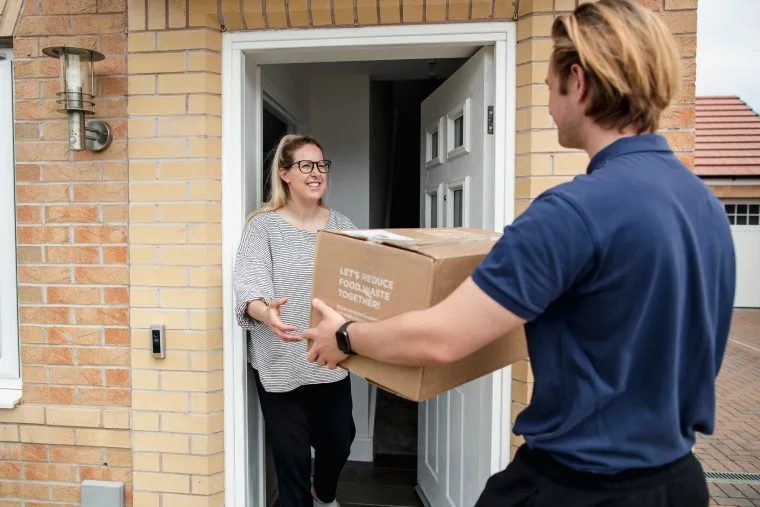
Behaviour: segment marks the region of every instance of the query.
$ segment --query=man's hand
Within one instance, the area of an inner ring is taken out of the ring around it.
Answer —
[[[348,356],[339,350],[337,346],[336,333],[340,326],[347,320],[337,312],[318,299],[314,299],[312,303],[314,309],[318,311],[321,316],[321,320],[317,327],[308,329],[303,333],[303,337],[313,342],[311,349],[308,353],[307,357],[308,361],[313,362],[321,366],[326,366],[330,369],[335,369],[339,363],[345,360]]]
[[[288,298],[279,298],[272,301],[272,302],[266,312],[266,319],[265,323],[276,336],[285,341],[290,342],[300,341],[303,338],[297,334],[292,334],[299,330],[297,327],[291,325],[287,325],[282,322],[280,318],[280,307],[288,301]]]

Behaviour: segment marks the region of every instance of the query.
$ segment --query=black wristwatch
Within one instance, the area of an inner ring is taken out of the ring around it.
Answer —
[[[352,355],[356,353],[351,349],[349,335],[347,331],[347,327],[355,321],[347,321],[339,327],[336,333],[337,346],[343,353]]]

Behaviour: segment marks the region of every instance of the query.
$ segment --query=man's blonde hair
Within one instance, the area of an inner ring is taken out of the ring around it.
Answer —
[[[585,72],[588,86],[589,101],[586,114],[602,127],[622,129],[632,125],[638,133],[655,132],[659,127],[660,116],[678,92],[680,83],[679,53],[670,31],[656,13],[629,0],[602,0],[577,7],[573,13],[557,18],[552,26],[553,50],[551,61],[553,70],[559,78],[560,93],[567,94],[567,83],[572,65],[579,64]]]

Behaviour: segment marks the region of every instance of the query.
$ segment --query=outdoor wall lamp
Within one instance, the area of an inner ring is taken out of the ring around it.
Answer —
[[[111,130],[108,124],[101,120],[95,119],[86,120],[86,115],[95,114],[94,103],[95,88],[94,83],[94,68],[93,63],[105,59],[104,55],[96,51],[81,48],[65,46],[55,46],[42,49],[44,54],[60,61],[61,67],[61,91],[56,94],[62,98],[57,101],[62,107],[59,111],[68,114],[69,148],[74,151],[82,151],[86,149],[98,152],[106,149],[111,143],[113,138]]]

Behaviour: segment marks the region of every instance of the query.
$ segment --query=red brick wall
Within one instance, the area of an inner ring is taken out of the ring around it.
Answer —
[[[14,410],[0,410],[0,503],[1,507],[78,505],[82,479],[112,479],[131,483],[130,418],[130,368],[127,247],[126,74],[125,0],[26,0],[15,38],[17,200],[20,320],[23,393],[21,404]],[[43,47],[63,44],[75,45],[99,50],[108,57],[97,66],[97,116],[107,120],[114,132],[114,143],[102,154],[68,151],[66,115],[58,112],[55,95],[59,90],[59,62],[40,54]]]

